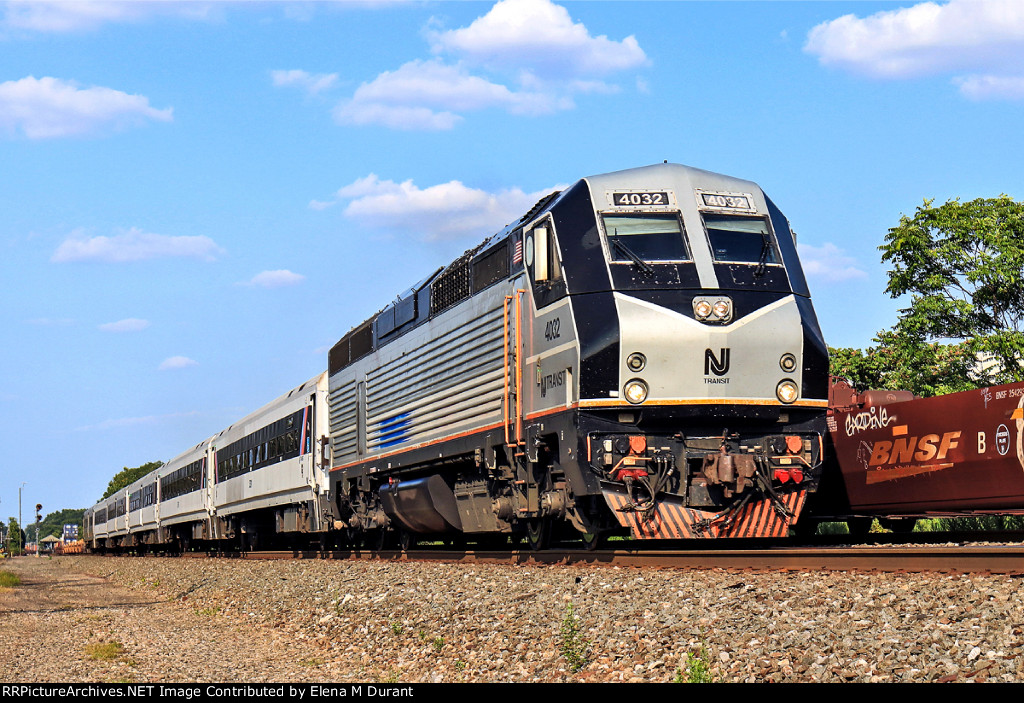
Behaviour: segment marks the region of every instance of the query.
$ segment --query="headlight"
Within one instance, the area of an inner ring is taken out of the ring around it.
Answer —
[[[646,400],[648,393],[648,388],[646,383],[640,379],[634,379],[627,382],[624,387],[624,394],[628,402],[635,404],[640,404]]]
[[[713,306],[713,312],[721,321],[726,322],[731,318],[731,306],[729,300],[717,300]]]
[[[692,304],[696,319],[703,322],[725,324],[731,322],[734,316],[732,301],[729,297],[717,296],[701,296],[693,299]]]
[[[636,372],[642,371],[646,364],[646,357],[642,353],[636,352],[631,354],[627,357],[626,364],[631,371]]]
[[[783,379],[777,386],[776,393],[779,400],[786,404],[792,403],[799,397],[799,390],[795,382],[789,379]]]
[[[787,373],[791,373],[796,367],[796,356],[790,353],[785,353],[780,359],[780,368]]]

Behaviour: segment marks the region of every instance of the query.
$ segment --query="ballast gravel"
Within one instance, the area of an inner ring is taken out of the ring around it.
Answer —
[[[20,558],[0,563],[0,568],[20,575],[23,585],[0,590],[0,627],[8,640],[0,651],[0,677],[5,682],[512,682],[673,682],[705,675],[722,682],[849,682],[1024,681],[1024,608],[1019,579],[1007,576],[820,572],[746,572],[570,566],[509,566],[370,561],[275,561],[72,556],[49,559]]]

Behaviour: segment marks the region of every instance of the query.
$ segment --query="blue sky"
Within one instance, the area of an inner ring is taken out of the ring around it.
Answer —
[[[1024,5],[1016,0],[915,2],[415,2],[80,2],[0,2],[0,273],[3,277],[0,401],[6,450],[0,468],[0,516],[17,515],[18,487],[25,481],[23,514],[91,505],[120,468],[169,458],[326,368],[326,351],[340,336],[415,282],[522,213],[540,194],[584,176],[668,160],[757,181],[788,216],[796,232],[824,333],[832,346],[866,346],[877,331],[891,325],[901,304],[885,295],[886,276],[877,251],[888,229],[927,198],[1023,197]]]

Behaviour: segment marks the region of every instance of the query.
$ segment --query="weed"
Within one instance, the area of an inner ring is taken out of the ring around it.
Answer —
[[[441,636],[437,636],[432,640],[432,645],[435,651],[439,652],[443,649],[444,645],[444,640]]]
[[[461,672],[465,671],[466,667],[466,663],[461,660],[456,660],[455,664],[454,664],[456,671]]]
[[[385,674],[379,675],[377,677],[377,683],[390,684],[395,684],[399,682],[399,671],[390,668]]]
[[[15,573],[6,571],[0,571],[0,588],[12,588],[21,584],[20,579]]]
[[[124,653],[124,647],[120,642],[114,641],[109,642],[95,643],[90,644],[85,647],[85,653],[88,658],[95,660],[109,661],[115,659]]]
[[[390,628],[394,635],[400,635],[403,629],[401,623],[395,621],[391,623]]]
[[[428,636],[425,630],[420,630],[418,633],[419,638],[421,642],[425,642],[426,641]]]
[[[561,642],[560,651],[567,662],[571,671],[575,673],[585,668],[589,662],[588,655],[589,641],[582,636],[580,620],[574,611],[573,603],[569,602],[566,608],[566,612],[561,625]]]
[[[317,658],[312,658],[312,659],[300,661],[299,663],[301,666],[310,667],[312,668],[321,666],[324,664],[324,660]]]
[[[673,683],[713,683],[714,679],[711,672],[711,660],[709,650],[705,643],[702,634],[698,648],[694,651],[688,652],[684,664],[684,668],[678,668]]]
[[[206,616],[214,616],[218,614],[220,610],[220,608],[216,606],[212,607],[202,608],[196,610],[197,615]]]

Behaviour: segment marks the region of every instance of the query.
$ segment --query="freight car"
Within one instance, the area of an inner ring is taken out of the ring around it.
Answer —
[[[820,474],[828,384],[827,355],[787,219],[755,183],[678,165],[657,165],[586,178],[545,198],[519,220],[404,293],[395,302],[345,335],[329,352],[331,490],[339,526],[379,541],[396,532],[406,545],[421,534],[524,536],[532,547],[543,547],[554,530],[569,526],[591,546],[601,534],[624,529],[639,538],[781,536],[795,523]]]
[[[838,515],[908,517],[903,526],[912,526],[915,517],[1024,513],[1024,383],[996,386],[929,398],[916,398],[909,391],[855,391],[841,379],[834,384],[832,406],[828,419],[835,464],[830,471],[830,486],[818,498],[816,513],[823,519]]]
[[[327,544],[366,543],[379,547],[396,535],[404,546],[423,536],[457,539],[525,539],[533,548],[545,547],[553,533],[574,535],[591,548],[612,531],[647,538],[784,536],[798,519],[820,478],[828,390],[827,355],[787,219],[756,183],[668,163],[591,177],[541,199],[529,212],[449,265],[434,272],[344,336],[329,352],[327,373],[202,443],[88,511],[85,536],[92,548],[187,548],[191,544],[247,546],[307,533]],[[297,442],[275,435],[283,422],[301,429]]]

